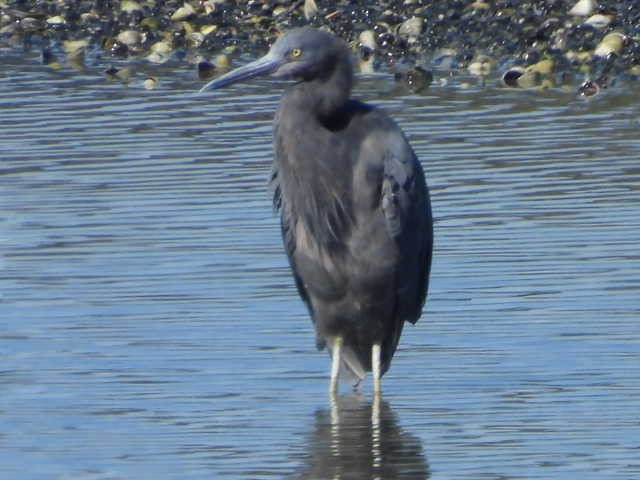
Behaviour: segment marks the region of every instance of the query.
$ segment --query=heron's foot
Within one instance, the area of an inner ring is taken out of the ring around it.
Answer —
[[[356,378],[353,383],[352,386],[352,388],[353,392],[360,393],[361,389],[362,379],[358,378]]]

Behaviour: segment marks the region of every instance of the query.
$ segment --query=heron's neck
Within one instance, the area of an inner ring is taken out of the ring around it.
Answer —
[[[290,92],[298,108],[315,117],[322,122],[330,118],[344,106],[349,99],[353,82],[353,76],[351,63],[347,60],[336,62],[332,70],[322,77],[307,81],[303,81],[295,85]]]

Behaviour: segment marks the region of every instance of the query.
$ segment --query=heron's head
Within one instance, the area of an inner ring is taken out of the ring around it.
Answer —
[[[345,44],[328,32],[310,27],[304,27],[291,30],[279,37],[265,56],[253,62],[249,63],[213,80],[204,86],[200,91],[219,88],[243,80],[259,76],[270,75],[277,78],[290,78],[298,80],[312,80],[329,76],[339,62],[348,62],[351,70],[349,51]]]

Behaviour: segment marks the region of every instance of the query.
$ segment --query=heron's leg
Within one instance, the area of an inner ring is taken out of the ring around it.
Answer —
[[[371,352],[372,356],[371,358],[373,382],[374,388],[374,395],[381,395],[381,344],[373,344]]]
[[[341,350],[343,341],[343,337],[336,337],[333,342],[332,353],[332,363],[330,385],[330,393],[334,396],[337,392],[338,382],[338,378],[340,367]]]

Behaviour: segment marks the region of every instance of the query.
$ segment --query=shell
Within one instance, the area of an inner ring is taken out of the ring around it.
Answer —
[[[529,66],[526,70],[536,72],[544,76],[548,76],[552,74],[555,65],[553,60],[549,59],[544,59],[534,64]]]
[[[483,54],[479,54],[472,60],[468,67],[468,71],[473,75],[484,77],[489,75],[492,71],[495,65],[495,60],[488,56]]]
[[[150,51],[153,53],[164,54],[168,55],[168,54],[172,53],[173,49],[172,45],[169,41],[165,40],[162,40],[155,43],[150,47]]]
[[[130,47],[134,47],[137,46],[143,42],[145,37],[141,32],[134,30],[125,30],[116,35],[116,40],[125,44]]]
[[[602,14],[598,13],[591,16],[584,22],[587,25],[589,25],[599,29],[603,29],[607,27],[611,22],[613,20],[613,16],[611,15]]]
[[[55,15],[57,16],[50,17],[46,19],[46,23],[53,26],[57,26],[64,25],[68,22],[66,20],[63,16],[59,15]]]
[[[405,72],[399,72],[395,73],[394,78],[396,82],[400,83],[410,91],[416,93],[420,93],[427,89],[431,84],[433,80],[433,73],[419,66],[416,67],[412,68]]]
[[[200,32],[205,36],[217,31],[218,27],[217,25],[204,25],[200,28]]]
[[[187,19],[194,15],[195,15],[196,11],[192,5],[186,2],[184,5],[176,10],[171,17],[171,20],[176,21],[182,21]]]
[[[376,41],[375,34],[373,30],[366,30],[361,32],[359,36],[359,43],[361,48],[366,48],[372,51],[376,50]]]
[[[579,87],[578,91],[581,96],[588,97],[594,96],[598,94],[600,90],[599,86],[596,82],[591,80],[587,80]]]
[[[216,71],[216,66],[208,61],[202,61],[197,64],[198,78],[201,80],[208,80],[214,76]]]
[[[502,76],[502,80],[505,85],[514,88],[519,87],[518,80],[525,72],[525,70],[523,67],[515,66],[507,70]]]
[[[310,20],[312,19],[318,14],[319,10],[315,0],[305,0],[304,2],[303,9],[304,15],[306,20]]]
[[[89,43],[88,39],[81,39],[73,41],[70,40],[63,42],[63,46],[66,53],[69,58],[78,58],[84,55],[85,50]]]
[[[522,88],[526,89],[541,88],[548,88],[554,85],[551,75],[553,74],[555,63],[552,59],[544,59],[525,68],[518,66],[510,67],[502,76],[502,80],[505,85],[514,88]]]
[[[400,24],[397,30],[397,34],[400,38],[409,39],[413,37],[418,37],[422,32],[424,20],[422,17],[412,17]]]
[[[128,55],[128,46],[124,43],[116,39],[110,38],[105,38],[102,43],[102,48],[106,51],[112,55],[116,56],[125,57]]]
[[[594,55],[598,57],[608,57],[613,54],[619,54],[622,50],[626,41],[625,35],[619,32],[612,32],[607,34],[597,46],[594,51]]]
[[[185,40],[188,47],[193,48],[197,48],[201,46],[205,39],[205,35],[200,32],[193,32],[185,35]]]
[[[217,54],[215,61],[216,68],[220,69],[221,70],[225,70],[230,68],[231,64],[229,56],[226,54],[222,53],[218,55]]]
[[[596,0],[580,0],[567,12],[571,15],[580,16],[588,16],[592,14],[597,6]]]
[[[129,0],[125,0],[120,3],[120,8],[122,12],[131,13],[135,12],[143,10],[142,9],[142,7],[138,2]]]
[[[157,86],[158,80],[156,77],[150,76],[151,77],[147,77],[143,82],[143,85],[146,90],[153,90]]]

